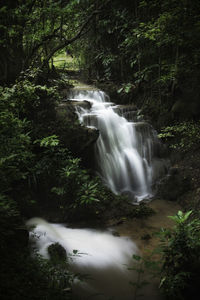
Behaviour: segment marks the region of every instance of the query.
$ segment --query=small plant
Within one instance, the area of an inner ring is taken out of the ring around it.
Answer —
[[[136,272],[137,276],[135,281],[130,283],[135,289],[133,299],[135,300],[143,296],[142,291],[145,286],[151,283],[151,278],[157,278],[161,281],[159,287],[167,299],[180,300],[194,299],[199,290],[200,268],[200,260],[199,256],[200,248],[200,224],[199,215],[195,215],[191,210],[185,213],[179,210],[175,216],[168,216],[175,222],[175,226],[171,229],[161,229],[159,233],[155,233],[160,237],[160,245],[157,247],[150,253],[142,257],[138,255],[133,255],[134,266],[127,269]]]
[[[53,147],[58,146],[59,142],[59,140],[57,136],[55,135],[51,135],[53,136],[49,136],[44,138],[40,141],[40,146],[43,147]]]
[[[130,268],[127,269],[131,271],[136,271],[137,277],[136,276],[136,281],[130,283],[135,289],[134,288],[134,293],[133,300],[137,300],[139,297],[143,297],[144,296],[142,293],[143,288],[151,283],[151,279],[159,276],[160,270],[160,261],[159,261],[154,258],[154,253],[155,255],[157,251],[153,251],[149,253],[146,253],[143,257],[139,255],[133,255],[132,258],[134,261],[134,266]]]
[[[132,256],[136,263],[134,267],[130,268],[127,270],[136,271],[137,275],[136,281],[134,282],[130,282],[131,285],[135,288],[133,298],[135,300],[144,295],[141,294],[141,289],[145,286],[149,284],[150,283],[142,279],[142,275],[144,275],[145,269],[144,262],[141,256],[135,255]]]
[[[78,207],[91,206],[95,203],[100,202],[103,196],[102,185],[99,185],[99,178],[92,178],[88,173],[88,172],[80,167],[80,159],[68,156],[68,160],[66,162],[66,166],[62,168],[59,172],[58,178],[60,178],[57,186],[55,186],[50,190],[54,193],[59,197],[60,204],[60,208],[64,211],[70,207],[70,208],[74,210]]]
[[[118,95],[119,94],[123,93],[128,94],[135,88],[134,84],[130,83],[126,83],[128,84],[123,84],[121,88],[117,90]]]

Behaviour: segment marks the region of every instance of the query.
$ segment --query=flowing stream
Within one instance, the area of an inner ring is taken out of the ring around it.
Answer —
[[[134,106],[129,107],[116,105],[110,102],[109,98],[104,92],[97,90],[85,90],[76,88],[72,90],[68,100],[75,101],[80,105],[76,106],[79,119],[84,125],[99,131],[99,136],[95,146],[95,156],[97,164],[96,170],[103,181],[115,194],[127,194],[135,204],[154,195],[154,184],[166,171],[166,163],[160,154],[161,146],[154,130],[148,123],[138,119],[138,114]],[[78,251],[79,255],[75,255],[70,263],[70,267],[73,272],[91,275],[91,280],[86,280],[82,282],[75,280],[73,288],[77,300],[91,299],[106,300],[110,299],[121,300],[129,300],[136,299],[135,287],[129,283],[138,283],[138,272],[127,269],[133,266],[132,256],[139,253],[137,246],[133,241],[136,237],[134,234],[131,239],[125,236],[124,237],[114,236],[110,230],[104,231],[100,231],[92,229],[73,229],[61,224],[51,224],[41,219],[35,218],[28,221],[28,226],[35,225],[34,229],[30,229],[30,238],[33,242],[34,246],[39,253],[46,258],[49,258],[48,247],[54,243],[58,243],[65,249],[67,254],[72,254],[74,250]],[[142,290],[144,293],[143,300],[147,299],[151,300],[162,299],[155,293]],[[130,230],[135,233],[135,224],[133,223]],[[139,232],[137,243],[142,240]],[[124,228],[121,228],[122,235],[124,235]],[[146,228],[151,228],[149,224]],[[116,229],[120,232],[120,228]],[[131,232],[127,233],[131,236]]]
[[[141,200],[151,198],[154,192],[153,189],[156,180],[166,172],[166,164],[164,159],[158,157],[161,147],[160,143],[153,128],[146,122],[138,120],[137,110],[128,106],[121,107],[111,103],[109,97],[103,91],[97,90],[90,90],[72,89],[69,98],[73,101],[86,101],[90,103],[91,108],[83,108],[81,105],[77,107],[77,112],[79,119],[85,126],[99,130],[99,137],[95,146],[95,155],[97,167],[97,172],[107,186],[116,194],[127,194],[135,202],[140,202]]]
[[[49,258],[48,247],[54,243],[58,243],[65,249],[67,254],[73,254],[73,250],[77,250],[78,254],[74,256],[72,260],[69,260],[71,270],[76,273],[80,273],[83,275],[88,275],[91,277],[83,281],[75,280],[73,284],[73,291],[76,296],[76,299],[82,300],[91,299],[106,300],[110,299],[121,300],[133,300],[134,289],[130,284],[130,282],[136,282],[137,278],[137,274],[133,271],[128,270],[133,264],[132,255],[138,253],[137,245],[126,237],[119,237],[113,236],[111,232],[107,231],[100,231],[92,229],[74,229],[66,227],[60,224],[51,224],[39,218],[33,218],[27,222],[27,226],[35,226],[35,228],[30,231],[30,237],[38,253],[45,258]]]

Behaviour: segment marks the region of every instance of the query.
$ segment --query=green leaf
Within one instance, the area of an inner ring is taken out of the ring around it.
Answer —
[[[141,256],[137,255],[134,254],[132,257],[134,260],[139,261],[141,260]]]
[[[58,145],[59,144],[59,140],[57,136],[55,135],[51,135],[53,136],[49,136],[44,138],[40,141],[40,146],[43,147],[54,147]]]

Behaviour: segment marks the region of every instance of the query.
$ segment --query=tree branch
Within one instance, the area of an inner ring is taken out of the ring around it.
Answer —
[[[68,45],[72,43],[78,39],[83,35],[84,30],[90,22],[94,16],[98,13],[100,12],[98,11],[94,11],[86,21],[81,27],[79,31],[75,36],[70,39],[65,40],[61,43],[52,49],[52,50],[46,58],[43,63],[42,67],[44,67],[44,65],[46,65],[51,58],[58,50],[62,49]]]
[[[43,62],[42,67],[44,67],[55,53],[60,50],[67,46],[68,45],[72,43],[78,39],[86,33],[88,32],[88,30],[84,31],[88,25],[95,15],[99,14],[100,13],[102,8],[107,5],[110,1],[110,0],[107,1],[107,2],[101,5],[98,9],[98,10],[93,11],[91,15],[88,18],[83,24],[76,35],[70,39],[67,39],[65,40],[61,43],[52,49],[52,50],[49,54],[45,59]]]
[[[54,30],[53,33],[43,37],[41,42],[37,44],[32,48],[31,52],[28,56],[25,61],[25,67],[26,65],[31,59],[35,54],[38,49],[42,46],[44,42],[52,40],[52,39],[57,37],[59,38],[61,37],[56,34],[58,30],[59,31],[60,30],[60,26]]]

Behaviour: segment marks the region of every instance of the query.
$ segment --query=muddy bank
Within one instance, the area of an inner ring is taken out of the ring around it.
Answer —
[[[128,220],[122,224],[118,225],[112,227],[115,231],[119,233],[120,236],[128,236],[136,242],[142,255],[145,254],[146,250],[153,250],[158,244],[158,238],[153,234],[158,231],[162,228],[171,228],[174,226],[174,222],[167,216],[175,215],[178,211],[183,209],[180,204],[165,200],[156,199],[151,202],[147,205],[155,211],[154,215],[148,217],[137,219]]]
[[[174,225],[174,223],[168,216],[174,215],[183,208],[177,203],[164,200],[156,199],[148,204],[155,212],[155,214],[146,218],[127,220],[122,224],[111,227],[115,234],[119,234],[119,236],[127,236],[131,238],[136,244],[140,252],[141,257],[144,257],[149,254],[158,247],[159,243],[159,238],[154,234],[160,231],[161,228],[172,228]],[[145,300],[165,300],[159,289],[160,280],[159,277],[151,275],[147,269],[144,274],[142,274],[140,282],[145,281],[148,283],[144,288],[141,288],[140,292],[143,296],[140,297],[140,299]],[[155,255],[155,259],[159,259],[159,255]]]

